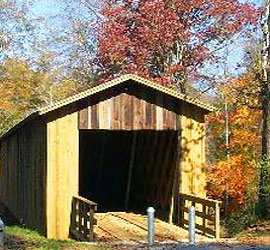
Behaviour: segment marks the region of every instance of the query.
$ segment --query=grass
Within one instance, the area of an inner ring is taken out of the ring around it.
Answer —
[[[269,237],[270,239],[270,222],[268,221],[258,221],[257,223],[250,226],[250,227],[243,231],[239,233],[234,237],[238,238],[248,237],[250,238],[265,237]]]
[[[79,250],[104,250],[110,248],[101,245],[97,245],[82,243],[72,240],[67,240],[65,241],[48,239],[40,235],[38,232],[16,226],[7,226],[4,231],[5,235],[5,245],[6,249],[14,249],[14,250],[18,249],[42,250],[40,249],[49,250],[72,250],[70,249]]]

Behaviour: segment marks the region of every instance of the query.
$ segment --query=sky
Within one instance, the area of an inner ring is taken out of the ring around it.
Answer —
[[[59,15],[62,15],[65,10],[63,3],[59,0],[36,0],[34,4],[31,9],[31,13],[32,17],[43,17],[48,21],[42,25],[41,25],[40,29],[40,33],[39,35],[40,39],[48,37],[52,31],[56,31],[60,33],[65,31],[65,24],[63,23],[63,19],[59,18]],[[234,75],[236,76],[243,73],[243,68],[237,66],[242,63],[244,59],[244,43],[243,39],[235,38],[232,44],[228,48],[229,53],[227,61],[228,69],[230,75]],[[220,76],[224,75],[224,68],[222,64],[219,64],[218,67],[213,67],[213,65],[209,65],[205,67],[205,71],[215,75]],[[247,2],[252,3],[258,6],[263,6],[264,0],[238,0],[241,2]],[[220,51],[220,53],[225,53],[225,51]]]

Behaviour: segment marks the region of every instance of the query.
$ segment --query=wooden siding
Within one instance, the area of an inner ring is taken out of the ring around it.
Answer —
[[[70,114],[52,121],[47,124],[47,133],[48,141],[47,147],[48,152],[47,191],[47,236],[50,238],[66,239],[69,235],[70,220],[72,204],[72,197],[78,195],[79,181],[79,133],[77,125],[78,118],[77,117],[77,113]]]
[[[45,173],[46,169],[46,124],[43,123],[33,122],[4,140],[1,141],[0,156],[2,167],[2,175],[0,178],[0,199],[6,209],[4,212],[18,221],[22,222],[28,227],[39,231],[44,234],[46,233],[45,201],[46,183],[46,177]]]
[[[181,136],[181,151],[180,170],[181,174],[180,187],[180,192],[190,194],[195,194],[202,197],[206,196],[205,186],[206,184],[205,161],[205,131],[204,116],[196,107],[184,104],[183,107],[183,114],[181,120],[182,133]]]
[[[169,219],[170,222],[179,223],[180,216],[179,211],[179,193],[193,194],[202,197],[206,197],[206,184],[205,161],[205,128],[204,115],[197,107],[187,104],[183,104],[181,108],[181,115],[178,119],[178,148],[177,167],[174,175],[173,194],[171,202],[171,209]],[[202,223],[201,218],[196,218],[196,223]],[[201,205],[196,205],[196,209],[202,210]]]
[[[28,227],[39,230],[50,238],[67,239],[69,234],[72,206],[72,197],[79,195],[79,153],[83,153],[79,148],[79,132],[89,132],[85,130],[120,130],[135,131],[134,134],[144,132],[139,136],[134,136],[138,142],[133,144],[134,152],[138,150],[137,154],[130,154],[130,162],[129,166],[134,165],[132,158],[136,161],[139,157],[144,163],[135,168],[146,178],[142,178],[143,184],[137,187],[149,188],[149,194],[143,196],[137,190],[133,200],[142,205],[152,199],[158,201],[162,212],[170,207],[170,219],[178,212],[177,204],[171,196],[177,197],[180,192],[205,196],[205,137],[204,116],[211,108],[176,92],[148,82],[140,84],[136,79],[126,77],[124,82],[112,82],[105,86],[100,86],[62,101],[55,106],[50,106],[38,111],[11,130],[0,139],[0,199],[18,220],[22,220]],[[158,132],[153,130],[165,130],[162,136],[151,136]],[[100,151],[98,155],[93,157],[101,158],[109,157]],[[95,147],[94,141],[87,142]],[[103,138],[103,143],[108,138]]]
[[[79,112],[79,129],[100,129],[123,130],[140,130],[144,129],[163,130],[176,130],[176,113],[173,112],[164,108],[148,102],[140,98],[124,93],[123,93],[115,97],[112,97],[95,105],[90,106]]]

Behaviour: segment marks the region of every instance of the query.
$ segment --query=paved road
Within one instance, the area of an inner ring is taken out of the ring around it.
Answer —
[[[176,250],[180,249],[187,250],[232,250],[230,249],[239,250],[263,250],[270,249],[270,245],[266,246],[247,245],[241,244],[236,245],[234,244],[203,244],[195,246],[191,246],[186,244],[177,244],[179,245],[169,246],[165,246],[157,248],[154,249],[167,250],[172,249]]]
[[[268,249],[270,250],[270,244],[268,245],[262,245],[248,244],[250,245],[242,244],[236,244],[218,243],[220,244],[215,243],[205,244],[200,244],[195,246],[191,246],[188,244],[184,243],[180,243],[178,244],[165,244],[161,246],[156,246],[149,249],[154,250],[182,250],[180,249],[187,250],[232,250],[230,249],[239,250],[264,250]],[[116,249],[121,249],[125,250],[129,249],[134,250],[148,250],[149,248],[145,246],[131,245],[123,245],[125,244],[116,246]]]

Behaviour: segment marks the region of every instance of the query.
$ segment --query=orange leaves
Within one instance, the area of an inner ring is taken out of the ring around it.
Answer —
[[[26,62],[13,59],[8,59],[0,65],[0,134],[1,134],[20,119],[24,118],[27,114],[36,109],[41,105],[48,103],[54,99],[63,98],[75,91],[75,83],[67,80],[59,83],[54,83],[52,78],[49,74],[32,70]]]
[[[240,208],[244,208],[246,201],[246,193],[250,183],[256,179],[255,161],[247,158],[242,155],[235,155],[230,158],[229,164],[223,160],[212,165],[208,173],[208,195],[222,200],[225,202],[227,195],[229,198],[229,211],[233,211]]]
[[[229,150],[230,154],[229,161],[227,160],[225,142],[225,113],[221,111],[211,115],[208,119],[209,125],[209,140],[211,140],[209,147],[211,151],[209,151],[210,160],[208,172],[208,193],[211,197],[222,199],[226,205],[227,195],[229,198],[229,211],[241,210],[245,207],[247,200],[247,193],[250,193],[251,183],[256,190],[257,176],[256,163],[260,156],[261,142],[261,137],[260,133],[261,121],[260,101],[258,93],[258,86],[253,76],[248,74],[229,82],[226,86],[222,86],[222,89],[225,93],[228,101],[229,113],[229,125],[230,129],[229,144]],[[256,192],[251,192],[254,197],[248,197],[256,200]]]

